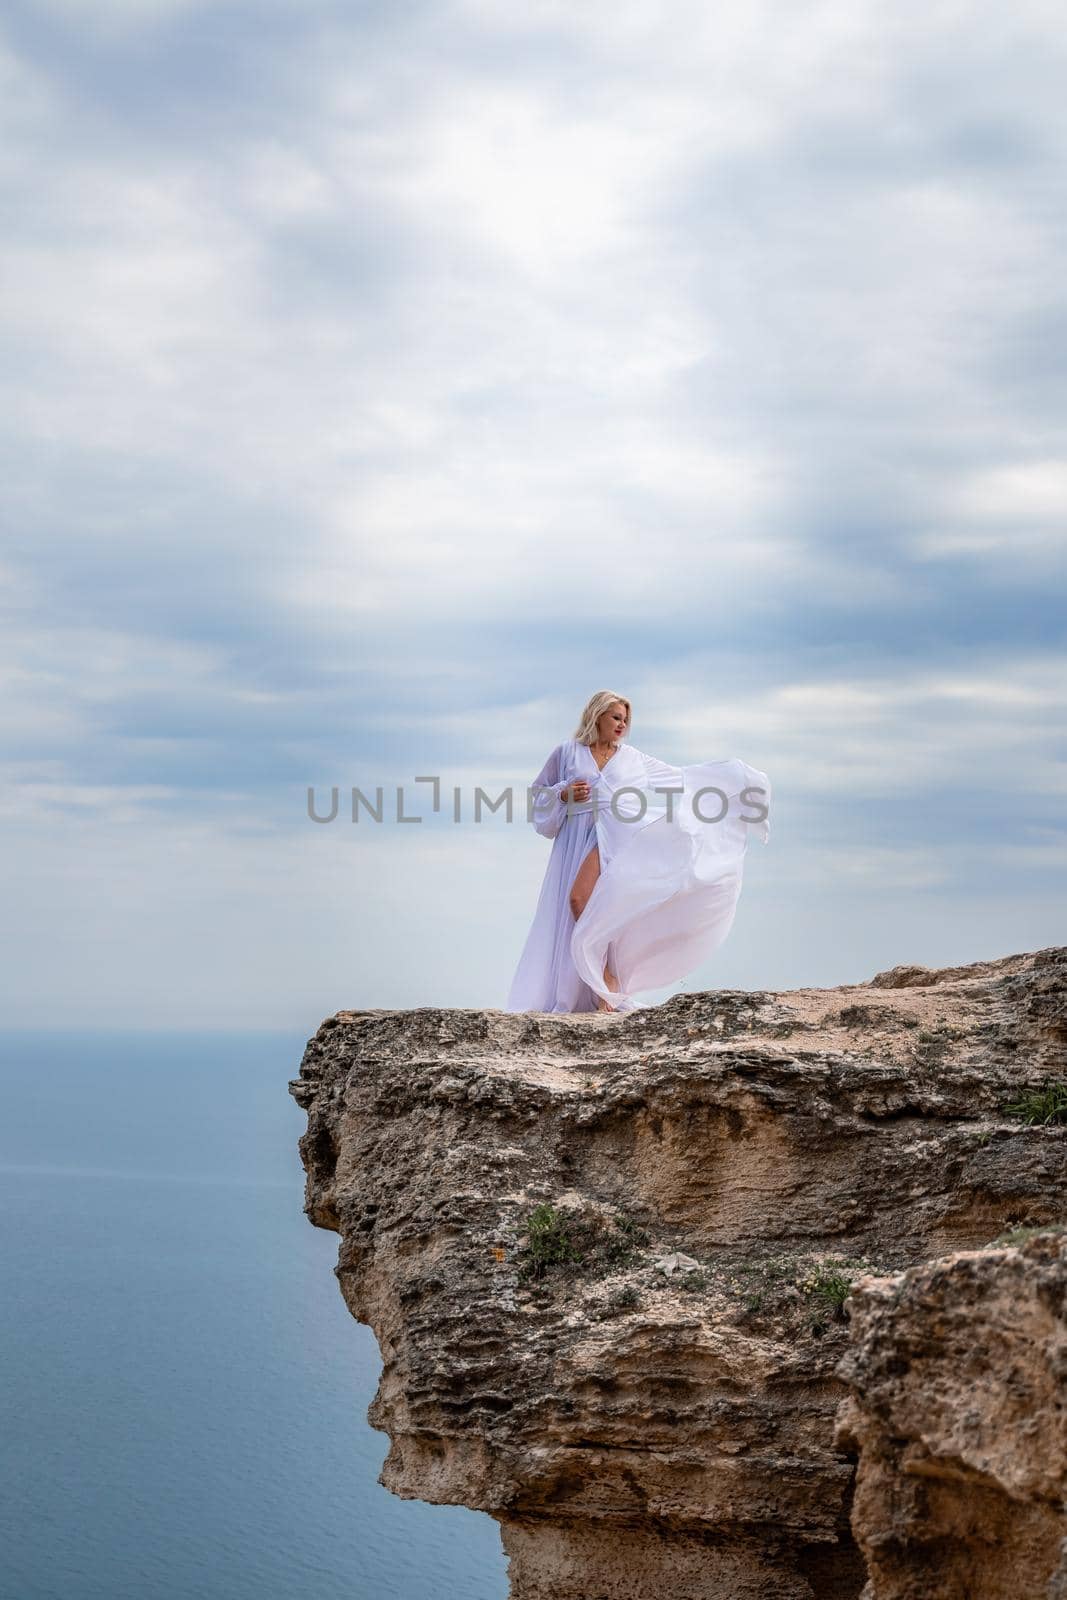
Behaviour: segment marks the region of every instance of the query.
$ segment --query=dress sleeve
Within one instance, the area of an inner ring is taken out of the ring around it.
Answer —
[[[769,814],[771,799],[770,783],[766,774],[737,758],[722,761],[693,764],[682,767],[667,764],[652,756],[642,753],[649,789],[675,788],[692,794],[705,785],[720,789],[732,797],[748,796],[743,804],[757,809],[762,807],[765,813],[763,818],[739,812],[746,825],[751,825],[755,837],[765,844],[769,842]]]
[[[567,814],[567,806],[559,797],[560,791],[566,787],[562,777],[562,762],[563,746],[559,745],[552,751],[541,770],[530,786],[530,805],[527,813],[538,833],[548,838],[555,838]]]
[[[680,767],[662,762],[657,758],[642,752],[642,758],[645,766],[647,781],[650,788],[666,787],[683,788],[683,773]]]

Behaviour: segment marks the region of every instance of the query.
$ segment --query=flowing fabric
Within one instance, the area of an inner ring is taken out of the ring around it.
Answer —
[[[556,746],[530,787],[532,826],[554,842],[532,922],[508,995],[506,1011],[582,1012],[596,1010],[599,996],[617,1011],[635,1008],[634,993],[669,986],[695,969],[723,943],[732,926],[741,889],[744,856],[752,829],[765,845],[769,839],[770,784],[767,775],[737,759],[680,766],[664,763],[623,742],[601,770],[588,746],[572,739]],[[600,873],[580,918],[574,919],[568,896],[578,871],[594,844],[599,849]],[[559,794],[578,778],[590,783],[591,797],[587,802],[562,801]],[[618,979],[619,993],[609,991],[603,977],[605,963]]]

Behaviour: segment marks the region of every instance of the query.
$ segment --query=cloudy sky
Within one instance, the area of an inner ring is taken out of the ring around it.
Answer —
[[[957,963],[1065,942],[1067,376],[1065,32],[1053,4],[705,3],[352,0],[7,0],[0,43],[4,429],[0,645],[5,1020],[25,1026],[313,1028],[341,1006],[503,1005],[551,847],[523,823],[311,823],[306,788],[396,786],[435,773],[447,787],[528,783],[596,688],[633,698],[632,743],[676,763],[741,756],[773,779],[772,842],[751,845],[739,914],[726,948],[685,988],[853,983],[897,962]]]

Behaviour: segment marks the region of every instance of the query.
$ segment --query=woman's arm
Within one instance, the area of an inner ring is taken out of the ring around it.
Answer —
[[[555,838],[567,814],[566,800],[567,786],[561,786],[563,745],[559,745],[552,751],[541,770],[530,786],[533,824],[536,831],[545,837]]]

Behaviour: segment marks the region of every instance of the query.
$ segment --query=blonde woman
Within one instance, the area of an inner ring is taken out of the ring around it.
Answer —
[[[530,787],[533,827],[554,841],[533,921],[509,991],[506,1010],[559,1012],[626,1011],[638,1006],[634,993],[665,987],[687,976],[721,945],[732,925],[741,888],[743,859],[752,826],[765,844],[769,837],[770,784],[765,774],[738,759],[676,767],[641,752],[627,742],[633,708],[627,698],[606,689],[593,695],[583,710],[574,736],[554,749]]]

